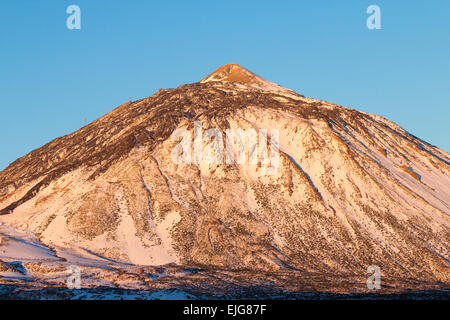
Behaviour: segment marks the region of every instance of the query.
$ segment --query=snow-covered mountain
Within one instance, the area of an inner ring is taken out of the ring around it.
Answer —
[[[227,64],[199,82],[157,92],[150,97],[120,106],[96,121],[69,135],[57,139],[17,160],[0,173],[0,234],[4,240],[0,245],[0,259],[6,264],[16,260],[24,261],[30,277],[43,277],[43,273],[33,273],[44,260],[63,265],[72,263],[88,265],[87,259],[123,266],[193,266],[209,270],[245,271],[244,284],[253,273],[276,272],[278,277],[272,280],[274,286],[288,288],[288,280],[307,274],[329,283],[329,288],[317,280],[302,288],[296,287],[289,290],[327,291],[337,289],[342,278],[366,279],[369,265],[379,266],[384,280],[392,279],[401,288],[449,287],[450,201],[450,154],[415,137],[396,124],[381,117],[306,97],[261,78],[237,64]],[[230,156],[226,138],[231,130],[251,147],[244,151],[246,161],[226,161]],[[175,161],[174,152],[181,142],[174,132],[184,132],[193,151],[183,149],[183,161]],[[25,242],[35,250],[36,257],[25,257],[31,250],[8,249],[8,245],[24,246]],[[358,284],[347,287],[346,291],[364,290],[365,280]],[[249,133],[258,135],[253,150]],[[213,150],[225,152],[219,159]],[[5,272],[18,272],[5,266]],[[40,257],[49,249],[48,258]]]

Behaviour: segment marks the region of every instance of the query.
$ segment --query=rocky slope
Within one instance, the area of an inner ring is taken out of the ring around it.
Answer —
[[[123,105],[74,133],[57,139],[17,160],[0,173],[0,223],[33,234],[44,244],[53,249],[68,248],[89,253],[113,261],[135,265],[158,265],[173,264],[263,272],[294,271],[341,277],[366,276],[368,265],[378,265],[384,277],[449,285],[450,195],[450,154],[421,140],[384,118],[323,101],[308,98],[265,80],[234,63],[223,67],[199,82],[157,92],[151,97]],[[240,163],[225,161],[229,156],[225,139],[229,129],[246,130],[238,133],[244,142],[246,132],[258,134],[255,150],[243,153],[249,158]],[[188,155],[192,162],[175,161],[172,153],[180,143],[172,133],[183,128],[192,138],[198,135],[200,123],[203,134],[200,149],[204,156]],[[226,150],[222,161],[217,161],[214,150]],[[264,132],[268,132],[266,149],[260,139]],[[206,135],[207,129],[214,129],[215,138]],[[265,153],[271,160],[251,156]]]

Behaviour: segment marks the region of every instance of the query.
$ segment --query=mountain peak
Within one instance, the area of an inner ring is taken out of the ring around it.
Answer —
[[[282,87],[274,83],[264,79],[252,72],[236,63],[229,63],[220,67],[212,73],[200,81],[200,83],[215,82],[229,82],[238,83],[245,86],[250,88],[263,90],[270,91],[292,91]]]
[[[234,82],[245,84],[249,84],[255,82],[256,79],[260,79],[264,81],[265,80],[243,67],[235,63],[230,63],[224,65],[220,67],[212,73],[205,78],[200,81],[202,83],[213,81]]]

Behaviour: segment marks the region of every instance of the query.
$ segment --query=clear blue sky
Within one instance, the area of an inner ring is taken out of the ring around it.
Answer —
[[[0,169],[21,156],[59,136],[73,132],[84,125],[84,118],[91,122],[126,101],[150,96],[160,88],[170,88],[200,80],[222,64],[236,62],[267,79],[311,97],[322,99],[383,116],[399,124],[415,135],[450,152],[449,132],[450,108],[450,0],[418,1],[349,0],[345,1],[230,1],[174,1],[28,0],[1,0],[0,5],[0,100],[2,119],[0,129]],[[81,7],[81,30],[67,30],[66,25],[66,9],[71,3]],[[366,26],[366,9],[371,3],[381,7],[381,30],[368,30]]]

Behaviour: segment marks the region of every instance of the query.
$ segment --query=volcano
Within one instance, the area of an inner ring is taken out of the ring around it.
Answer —
[[[152,290],[180,288],[187,295],[233,295],[241,287],[244,297],[298,294],[303,292],[366,293],[369,266],[377,266],[381,272],[382,293],[431,290],[447,290],[450,286],[449,260],[450,220],[450,154],[414,136],[396,124],[382,117],[307,97],[266,80],[234,63],[221,67],[201,81],[158,92],[147,98],[124,104],[72,134],[58,138],[12,163],[0,173],[0,238],[1,284],[13,285],[25,277],[47,286],[61,287],[67,279],[59,274],[74,264],[81,270],[81,285]],[[174,149],[180,151],[184,161],[177,161]],[[234,134],[235,143],[229,143],[230,132]],[[242,153],[229,149],[237,144]],[[189,148],[179,148],[183,140]],[[13,274],[20,275],[12,284]],[[242,161],[233,159],[240,154]],[[20,266],[10,264],[19,261]]]

